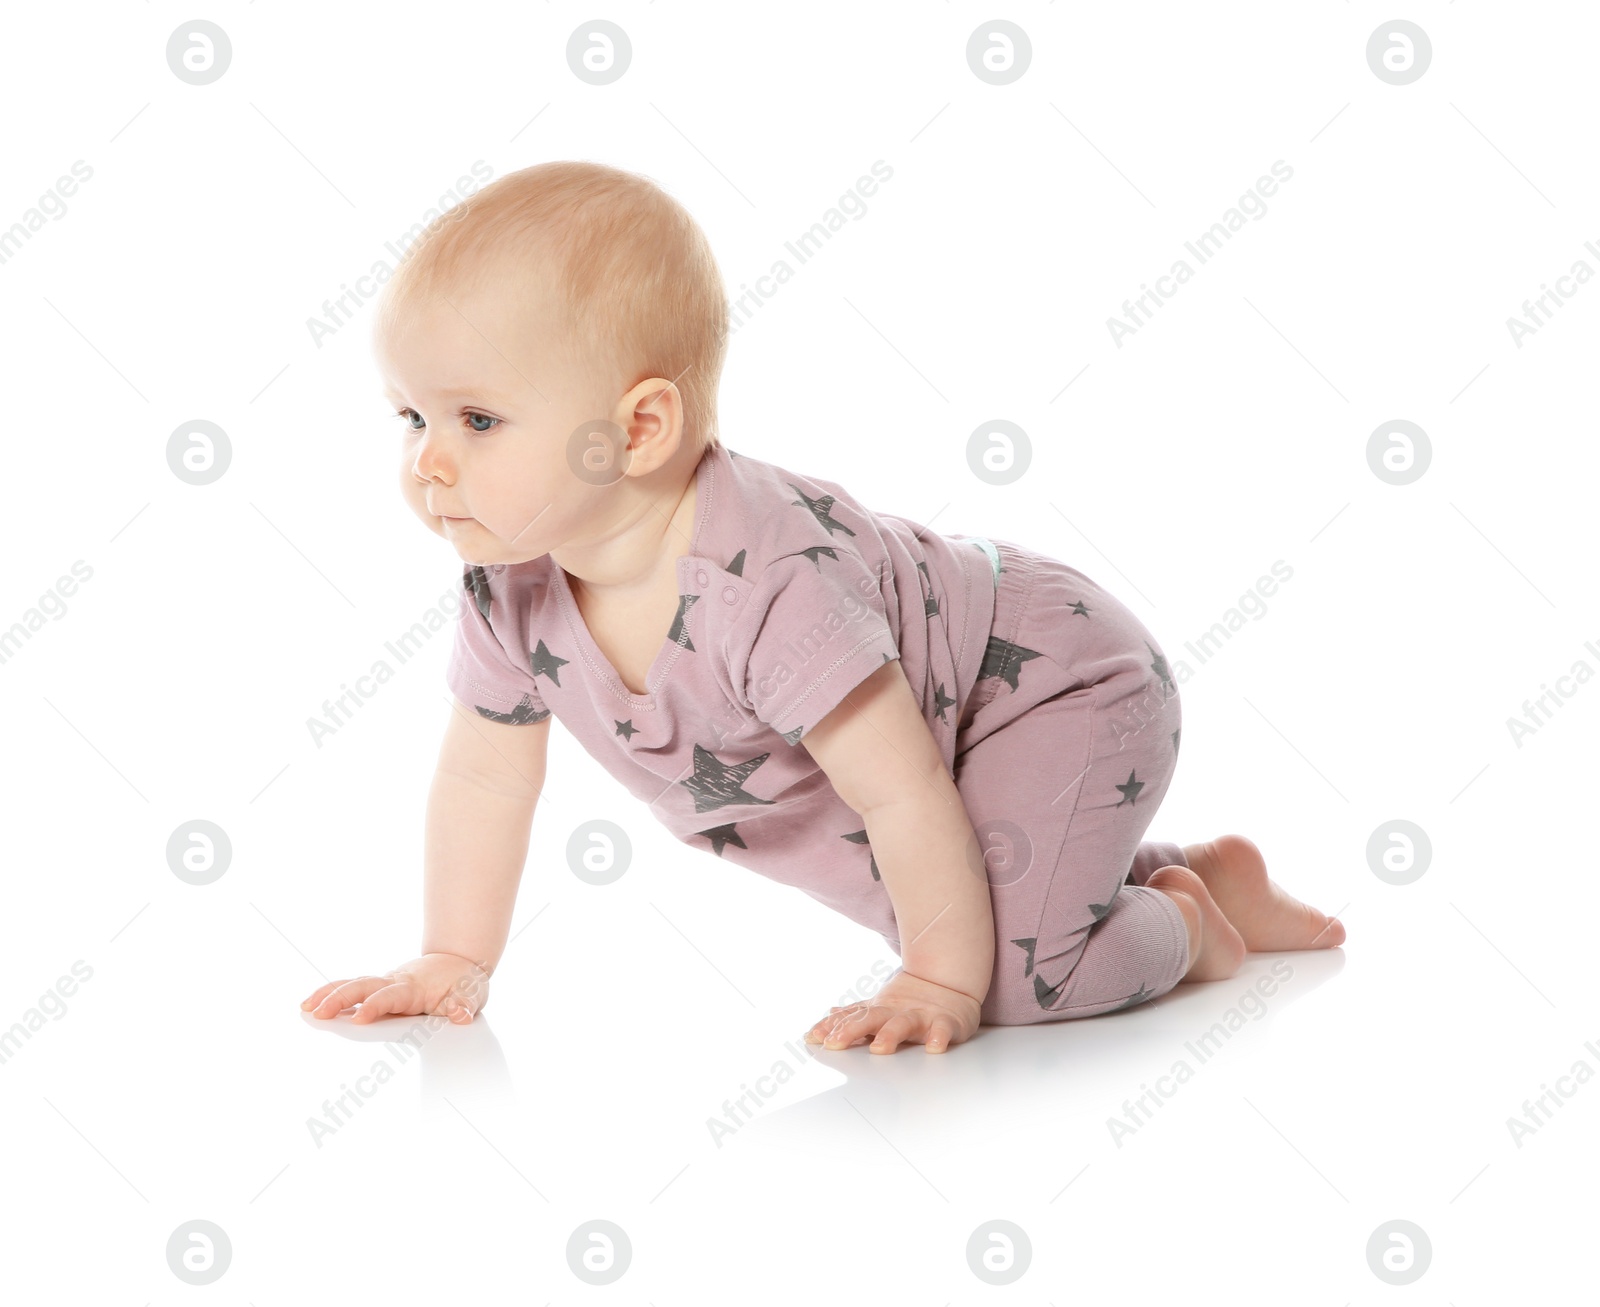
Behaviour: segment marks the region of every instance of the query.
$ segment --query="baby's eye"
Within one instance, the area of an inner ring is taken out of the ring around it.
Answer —
[[[470,430],[476,434],[485,434],[495,428],[502,420],[471,411],[462,411],[462,418],[468,425]],[[410,431],[421,431],[427,425],[413,409],[403,408],[396,413]],[[477,425],[481,422],[488,425]]]

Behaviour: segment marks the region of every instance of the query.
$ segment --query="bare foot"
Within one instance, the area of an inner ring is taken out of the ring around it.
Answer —
[[[1146,886],[1167,894],[1177,905],[1184,918],[1189,938],[1189,966],[1181,981],[1190,982],[1226,979],[1236,973],[1248,950],[1240,934],[1228,920],[1200,877],[1191,869],[1172,864],[1157,870],[1147,879]]]
[[[1238,931],[1250,951],[1265,952],[1319,949],[1342,945],[1347,935],[1341,922],[1291,896],[1268,877],[1262,855],[1250,839],[1237,835],[1223,835],[1212,841],[1183,847],[1190,868],[1198,874],[1222,912]]]

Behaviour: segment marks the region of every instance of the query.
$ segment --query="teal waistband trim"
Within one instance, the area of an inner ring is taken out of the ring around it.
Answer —
[[[1002,568],[997,548],[989,538],[975,536],[969,537],[968,542],[985,553],[990,562],[996,587],[998,587],[998,579]]]

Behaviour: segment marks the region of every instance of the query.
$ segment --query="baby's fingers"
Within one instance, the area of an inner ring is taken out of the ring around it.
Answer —
[[[933,1018],[929,1025],[929,1031],[925,1040],[925,1053],[941,1053],[947,1051],[952,1042],[959,1042],[957,1025],[953,1018],[941,1015]]]
[[[923,1025],[923,1018],[918,1014],[901,1012],[883,1022],[869,1048],[869,1052],[876,1054],[893,1054],[901,1043],[906,1041],[917,1042]]]
[[[318,1018],[330,1018],[347,1008],[362,1002],[370,994],[390,984],[390,979],[386,977],[366,976],[355,979],[331,982],[319,988],[313,995],[302,1003],[302,1008]]]
[[[351,1018],[352,1023],[369,1023],[380,1016],[390,1014],[413,1015],[422,1013],[415,984],[407,979],[385,984],[362,1001],[358,1010]]]
[[[825,1033],[823,1041],[824,1047],[831,1050],[851,1047],[875,1033],[892,1011],[885,1007],[862,1005],[860,1009],[834,1018],[824,1024],[830,1027]]]

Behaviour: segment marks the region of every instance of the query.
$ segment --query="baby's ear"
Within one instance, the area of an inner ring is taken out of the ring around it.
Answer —
[[[679,452],[688,437],[681,393],[674,381],[661,377],[652,377],[640,382],[624,396],[619,408],[623,410],[631,473],[644,474],[655,470],[669,461]]]

